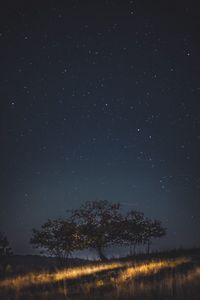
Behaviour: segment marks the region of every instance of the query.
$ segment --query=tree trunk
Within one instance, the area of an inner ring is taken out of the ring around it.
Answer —
[[[108,260],[106,256],[103,254],[103,251],[102,247],[98,247],[97,249],[98,255],[102,262],[103,261],[107,261]]]
[[[135,244],[131,244],[130,249],[130,256],[135,256],[136,254],[136,244],[134,243]]]
[[[148,240],[147,243],[147,253],[149,256],[150,252],[150,249],[151,241]]]
[[[136,244],[134,242],[133,249],[133,254],[135,257],[136,253]]]

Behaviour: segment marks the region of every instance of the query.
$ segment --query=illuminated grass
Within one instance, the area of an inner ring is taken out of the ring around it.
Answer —
[[[162,269],[167,268],[174,268],[178,266],[179,265],[189,262],[190,260],[186,258],[179,258],[181,259],[173,260],[164,260],[157,262],[152,262],[145,264],[144,264],[137,266],[133,266],[129,267],[124,271],[121,273],[117,279],[117,283],[121,283],[128,280],[129,279],[131,279],[140,275],[149,275],[153,273],[154,274],[158,272]]]
[[[86,266],[71,268],[56,272],[51,274],[52,273],[39,273],[41,274],[33,273],[29,273],[23,276],[20,276],[13,278],[6,279],[2,281],[0,281],[0,287],[4,287],[15,288],[19,289],[25,287],[32,285],[44,284],[61,281],[62,280],[77,279],[86,276],[98,273],[99,272],[111,270],[123,267],[128,266],[131,264],[129,263],[115,262],[117,263],[110,263],[90,266]]]
[[[78,267],[71,268],[60,271],[53,273],[29,273],[25,275],[7,279],[0,281],[0,287],[15,289],[19,290],[25,287],[33,285],[39,285],[58,282],[73,279],[78,279],[84,276],[94,275],[101,272],[114,270],[119,269],[116,278],[109,277],[109,274],[107,279],[97,279],[89,285],[96,287],[100,287],[106,285],[111,280],[112,284],[119,285],[128,280],[132,278],[136,277],[140,275],[148,275],[156,273],[165,268],[172,268],[176,267],[181,264],[188,263],[190,259],[182,258],[181,259],[171,260],[164,260],[134,265],[133,262],[115,262],[111,263]]]
[[[146,263],[134,265],[130,265],[119,272],[116,276],[112,277],[113,276],[108,276],[104,279],[100,279],[98,278],[93,282],[88,282],[82,285],[82,291],[86,290],[88,291],[94,288],[104,287],[108,286],[112,286],[116,288],[120,291],[125,288],[125,291],[127,287],[123,285],[129,283],[134,283],[134,279],[140,276],[146,277],[146,278],[151,275],[155,275],[162,270],[171,268],[172,269],[177,267],[183,264],[189,263],[191,259],[185,258],[179,258],[181,259],[171,260],[167,260],[157,261]]]

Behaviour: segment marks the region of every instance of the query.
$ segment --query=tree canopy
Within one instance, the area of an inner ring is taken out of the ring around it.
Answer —
[[[75,224],[65,220],[59,219],[49,220],[42,225],[40,230],[32,229],[32,237],[30,241],[34,246],[36,248],[41,248],[43,253],[46,252],[51,255],[57,257],[61,260],[66,260],[73,251],[81,247],[80,242],[80,236],[78,232],[77,228]]]
[[[53,220],[49,220],[41,226],[39,230],[33,229],[32,234],[31,243],[37,248],[39,248],[49,254],[57,257],[61,259],[67,259],[73,251],[91,248],[95,249],[98,255],[101,260],[107,260],[103,249],[115,245],[120,245],[134,247],[134,254],[136,245],[147,245],[147,250],[149,253],[151,243],[154,238],[160,238],[166,234],[166,229],[164,228],[159,220],[153,220],[146,218],[142,212],[131,210],[125,214],[121,212],[119,203],[112,203],[106,200],[97,200],[86,202],[77,209],[71,210],[67,219],[61,218]]]
[[[99,256],[103,260],[107,259],[103,253],[104,248],[120,242],[118,232],[119,228],[119,224],[121,224],[122,218],[120,211],[120,204],[116,203],[113,204],[106,200],[97,200],[95,201],[87,202],[83,204],[80,208],[72,211],[71,219],[78,225],[82,234],[86,248],[93,248],[97,251]]]

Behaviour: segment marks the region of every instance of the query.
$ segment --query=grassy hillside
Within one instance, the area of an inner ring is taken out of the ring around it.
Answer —
[[[148,299],[157,300],[164,299],[199,300],[200,290],[200,254],[199,250],[165,252],[155,254],[150,257],[141,256],[136,259],[130,258],[115,260],[103,263],[79,261],[77,266],[78,260],[70,261],[75,264],[66,268],[56,268],[54,259],[43,258],[39,257],[27,257],[23,259],[27,261],[43,262],[40,270],[24,272],[19,275],[10,275],[0,280],[0,299],[11,300],[33,299],[38,300],[56,300],[69,299],[74,300],[99,299],[128,299]],[[49,262],[53,263],[53,268],[48,268]],[[20,259],[13,257],[13,261]]]

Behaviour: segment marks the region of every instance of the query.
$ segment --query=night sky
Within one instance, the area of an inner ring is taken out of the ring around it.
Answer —
[[[164,248],[200,246],[200,73],[200,7],[189,1],[148,1],[104,0],[94,1],[69,0],[65,1],[7,1],[0,7],[0,121],[0,228],[7,236],[16,253],[34,253],[29,243],[32,227],[38,227],[49,218],[64,216],[67,209],[76,208],[86,201],[98,199],[105,199],[122,203],[124,211],[134,209],[142,211],[148,216],[160,219],[168,229],[167,237],[157,243],[157,247]]]

